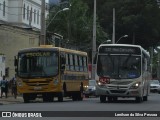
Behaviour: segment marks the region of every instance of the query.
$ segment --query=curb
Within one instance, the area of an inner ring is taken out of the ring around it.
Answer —
[[[9,97],[7,98],[4,97],[0,98],[0,105],[10,104],[21,103],[23,102],[23,98],[21,96],[17,96],[16,100],[15,98],[11,96],[7,96]]]

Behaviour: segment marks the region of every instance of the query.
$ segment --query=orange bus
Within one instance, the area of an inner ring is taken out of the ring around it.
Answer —
[[[88,84],[88,60],[87,53],[85,52],[57,47],[53,47],[49,45],[43,45],[39,47],[29,48],[23,49],[19,51],[17,57],[15,57],[15,64],[17,80],[17,89],[19,93],[23,94],[23,98],[25,103],[30,101],[31,100],[35,100],[38,96],[42,96],[44,102],[45,101],[50,101],[50,102],[54,100],[54,97],[58,97],[58,101],[62,102],[63,101],[63,97],[66,96],[71,97],[73,101],[78,100],[83,100],[83,98],[82,94]]]

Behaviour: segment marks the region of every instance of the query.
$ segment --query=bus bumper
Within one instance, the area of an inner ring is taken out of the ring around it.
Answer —
[[[96,89],[96,95],[100,96],[101,95],[109,96],[122,97],[141,97],[142,93],[142,92],[141,88],[133,89],[106,89],[105,87],[101,87],[97,86]]]

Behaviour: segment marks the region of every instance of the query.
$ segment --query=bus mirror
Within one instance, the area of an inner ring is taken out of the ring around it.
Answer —
[[[15,68],[15,72],[17,73],[17,68]]]
[[[15,56],[14,61],[14,66],[17,66],[18,62],[17,58]]]
[[[61,73],[63,73],[65,69],[65,65],[61,65]]]
[[[61,65],[64,64],[65,64],[65,58],[63,57],[61,57]]]

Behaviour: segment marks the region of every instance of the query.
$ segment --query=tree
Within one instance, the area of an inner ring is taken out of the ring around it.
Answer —
[[[84,51],[91,51],[92,42],[92,38],[93,20],[93,13],[91,13],[89,8],[85,1],[84,3],[83,0],[70,0],[70,2],[69,11],[62,12],[57,15],[55,20],[51,23],[48,29],[48,31],[51,31],[60,34],[64,37],[64,42],[62,43],[66,44],[68,44],[64,46],[74,47]],[[103,30],[103,29],[98,23],[98,19],[97,21],[97,44],[100,44],[103,39],[106,39],[107,35]],[[60,10],[61,9],[60,5],[53,9],[55,9],[55,13],[51,13],[50,12],[49,18],[52,18],[55,14],[56,12]],[[49,19],[48,21],[50,21]]]
[[[160,38],[160,33],[159,35],[160,29],[160,21],[159,23],[160,15],[160,11],[159,7],[156,2],[156,0],[101,0],[99,1],[97,0],[97,13],[99,20],[100,24],[109,35],[111,39],[112,33],[112,23],[113,17],[112,12],[113,14],[113,8],[117,9],[116,10],[116,41],[123,35],[128,34],[129,36],[130,37],[120,41],[120,43],[123,43],[136,44],[140,45],[147,49],[151,46],[152,46],[156,45]],[[92,10],[91,0],[89,0],[88,4],[91,8]]]
[[[63,37],[63,46],[69,48],[76,49],[88,52],[89,57],[89,61],[91,61],[92,46],[93,32],[93,10],[89,9],[89,8],[86,2],[83,1],[85,0],[69,0],[69,11],[65,11],[58,14],[55,19],[50,25],[48,28],[48,31],[55,33],[61,34]],[[105,40],[109,37],[108,36],[100,25],[98,21],[98,15],[97,17],[97,47],[102,42],[107,41]],[[50,21],[56,13],[58,11],[63,8],[60,7],[62,6],[57,6],[53,8],[55,11],[54,13],[50,13],[49,16],[50,19],[47,21]]]

